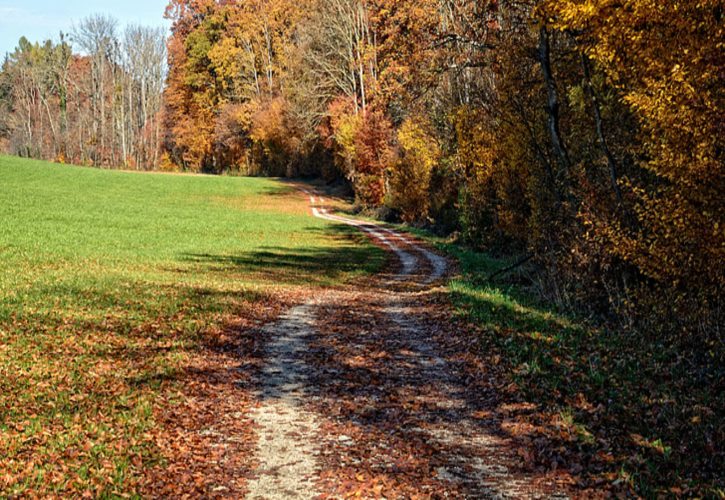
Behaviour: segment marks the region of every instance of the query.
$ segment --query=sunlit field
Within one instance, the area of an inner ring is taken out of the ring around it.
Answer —
[[[169,383],[192,353],[204,348],[228,325],[250,329],[273,313],[276,306],[298,292],[339,284],[358,276],[376,271],[383,254],[349,231],[311,217],[306,198],[287,185],[272,180],[110,172],[0,156],[0,468],[0,495],[85,490],[107,495],[134,491],[145,469],[160,460],[151,435],[155,431],[154,408],[167,402]]]

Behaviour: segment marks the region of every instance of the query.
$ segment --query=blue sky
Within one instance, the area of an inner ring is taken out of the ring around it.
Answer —
[[[168,0],[0,0],[0,59],[8,52],[12,52],[21,36],[25,36],[32,42],[45,40],[49,38],[57,39],[60,31],[69,32],[75,23],[92,13],[102,13],[116,17],[121,25],[132,23],[147,25],[169,25],[162,17]]]

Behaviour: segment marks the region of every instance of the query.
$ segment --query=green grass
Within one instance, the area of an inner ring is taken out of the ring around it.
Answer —
[[[723,393],[717,378],[723,373],[718,367],[693,373],[692,364],[676,344],[669,344],[654,334],[594,325],[545,301],[515,272],[490,280],[492,274],[507,267],[511,262],[414,230],[419,235],[458,261],[460,271],[448,284],[447,291],[459,316],[475,325],[479,334],[478,352],[487,364],[501,364],[508,383],[513,383],[517,394],[536,405],[537,410],[526,417],[538,429],[529,439],[546,436],[551,448],[541,450],[540,465],[549,466],[548,456],[562,456],[565,466],[583,466],[579,473],[584,485],[609,485],[620,494],[630,491],[646,497],[680,494],[721,498],[725,489],[722,482],[723,456],[713,445],[722,434]]]
[[[153,463],[155,451],[148,433],[155,426],[152,408],[162,393],[162,380],[179,370],[190,351],[202,348],[206,337],[236,317],[247,317],[253,325],[266,305],[283,302],[295,290],[338,285],[375,270],[382,264],[383,254],[351,230],[310,217],[306,197],[275,180],[114,172],[66,166],[0,156],[0,496],[32,492],[44,494],[92,491],[97,497],[134,492],[146,463]]]

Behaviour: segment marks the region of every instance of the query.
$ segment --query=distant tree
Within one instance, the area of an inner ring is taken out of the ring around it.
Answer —
[[[82,54],[75,54],[67,36],[61,33],[57,42],[49,41],[33,44],[23,37],[14,52],[7,56],[0,72],[0,130],[5,139],[5,149],[17,154],[54,160],[109,166],[135,166],[139,168],[152,168],[160,163],[162,93],[165,80],[165,31],[157,28],[128,27],[122,39],[116,35],[116,21],[103,16],[91,16],[80,23],[70,37],[81,50]]]
[[[90,91],[92,107],[92,133],[91,142],[94,146],[92,156],[94,165],[102,165],[108,141],[109,128],[107,118],[108,109],[112,107],[113,80],[108,81],[113,77],[114,70],[117,63],[117,49],[118,45],[117,30],[118,22],[114,19],[97,13],[84,19],[73,29],[72,40],[91,60],[90,75]],[[113,148],[112,144],[108,145]]]

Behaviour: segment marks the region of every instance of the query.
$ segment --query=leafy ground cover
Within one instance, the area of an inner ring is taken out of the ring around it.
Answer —
[[[189,466],[205,444],[203,429],[213,418],[235,409],[243,414],[245,400],[225,375],[237,365],[246,341],[240,333],[271,319],[301,296],[375,271],[383,262],[383,253],[352,231],[310,217],[306,198],[294,195],[292,188],[271,180],[112,172],[0,157],[0,440],[0,495],[85,493],[98,497],[156,491],[152,482],[164,476],[168,487],[178,480],[203,483],[214,470],[193,470]],[[184,434],[184,427],[201,431],[192,438]]]
[[[419,233],[458,261],[461,269],[448,285],[447,293],[461,318],[475,336],[475,348],[483,371],[496,372],[500,396],[526,405],[507,430],[532,451],[523,457],[532,469],[567,469],[585,490],[605,487],[619,494],[636,494],[648,497],[676,495],[714,497],[725,497],[722,472],[725,468],[721,443],[725,440],[723,373],[716,349],[709,353],[710,359],[693,359],[681,345],[611,325],[607,329],[562,311],[540,299],[531,282],[532,270],[519,270],[490,280],[491,276],[513,262],[480,253]]]

